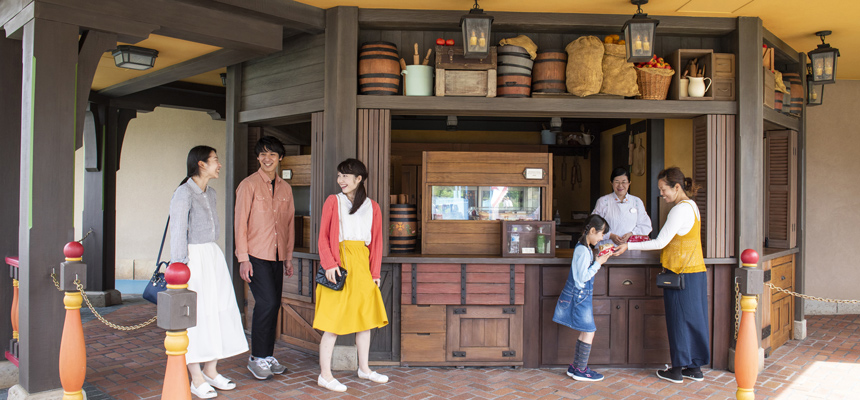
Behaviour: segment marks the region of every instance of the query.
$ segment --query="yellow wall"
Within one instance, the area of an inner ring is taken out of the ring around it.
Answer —
[[[670,167],[675,166],[679,167],[686,176],[692,176],[693,170],[693,162],[692,158],[693,154],[692,123],[692,119],[679,119],[675,120],[665,120],[664,133],[664,163],[666,167]]]
[[[566,156],[566,157],[557,156],[553,158],[553,173],[554,177],[553,197],[556,201],[554,207],[559,210],[562,221],[568,222],[572,220],[572,212],[584,213],[588,214],[594,209],[593,204],[590,204],[590,189],[591,159],[585,159],[582,157]],[[579,164],[582,178],[581,182],[572,187],[571,182],[571,171],[576,159]],[[564,174],[566,179],[562,181],[562,164],[566,165]]]

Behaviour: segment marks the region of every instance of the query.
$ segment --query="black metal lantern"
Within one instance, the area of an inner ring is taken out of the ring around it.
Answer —
[[[817,83],[813,82],[811,76],[807,75],[807,105],[812,106],[823,105],[823,96],[824,84]]]
[[[220,77],[222,85],[226,87],[227,83],[227,74],[225,73],[220,73]]]
[[[145,70],[153,67],[158,54],[157,50],[127,45],[119,45],[112,53],[117,67],[139,70]]]
[[[826,84],[835,83],[836,75],[837,59],[840,55],[839,50],[832,47],[824,41],[825,36],[830,35],[832,31],[820,31],[815,34],[821,38],[822,43],[818,45],[816,49],[808,53],[812,66],[811,80],[818,84]]]
[[[483,10],[479,8],[477,0],[475,0],[475,4],[468,14],[461,16],[460,26],[463,34],[464,58],[481,59],[488,57],[490,50],[490,43],[491,27],[494,17],[483,13]]]
[[[625,22],[623,30],[628,62],[645,62],[650,61],[654,53],[654,39],[656,27],[660,21],[648,18],[646,13],[642,12],[641,5],[648,3],[648,0],[630,0],[632,4],[637,5],[637,13],[629,20]]]

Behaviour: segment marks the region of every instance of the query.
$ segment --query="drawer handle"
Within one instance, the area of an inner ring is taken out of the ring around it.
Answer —
[[[634,308],[638,310],[639,309],[639,305],[635,305]]]
[[[632,281],[628,279],[629,280],[624,280],[622,283],[622,285],[627,286],[633,285],[633,283]]]
[[[430,333],[417,333],[417,335],[422,336],[430,336]]]
[[[621,309],[620,305],[616,305],[616,309]]]

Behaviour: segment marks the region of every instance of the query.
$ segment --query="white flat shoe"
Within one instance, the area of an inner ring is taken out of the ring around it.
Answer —
[[[191,393],[201,399],[208,399],[213,398],[217,396],[217,392],[211,387],[209,383],[205,382],[198,387],[195,387],[193,383],[189,385]]]
[[[348,388],[335,379],[334,378],[330,381],[326,382],[326,380],[320,375],[318,378],[318,385],[332,391],[339,392],[345,392]]]
[[[214,388],[220,390],[232,390],[236,388],[236,384],[229,379],[220,374],[214,378],[210,378],[203,372],[203,377],[206,382],[207,383]]]
[[[365,374],[359,369],[357,372],[359,378],[364,379],[370,380],[377,383],[387,383],[389,379],[388,376],[380,374],[374,371],[369,374]]]

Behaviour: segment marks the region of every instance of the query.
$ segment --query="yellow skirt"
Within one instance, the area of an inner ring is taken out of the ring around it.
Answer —
[[[380,290],[373,281],[370,271],[369,260],[369,250],[363,241],[343,241],[339,245],[341,264],[348,271],[343,290],[339,291],[332,290],[321,285],[317,285],[315,311],[313,325],[314,329],[341,335],[349,334],[386,326],[389,323]]]

